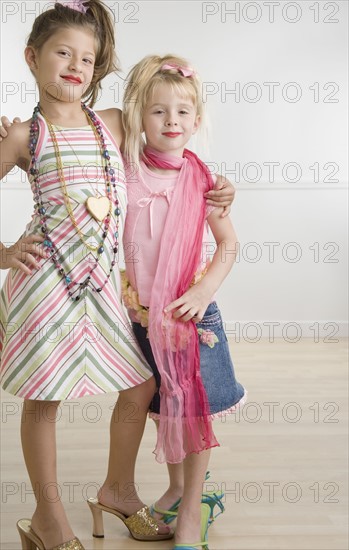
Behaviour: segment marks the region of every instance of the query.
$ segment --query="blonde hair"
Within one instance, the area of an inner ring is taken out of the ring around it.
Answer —
[[[27,41],[27,46],[31,46],[39,51],[47,40],[56,32],[64,28],[76,27],[88,30],[93,34],[97,42],[97,50],[93,77],[89,87],[82,96],[87,103],[92,107],[98,98],[98,94],[101,89],[101,82],[104,77],[113,72],[119,70],[115,48],[114,25],[111,11],[99,0],[87,0],[83,2],[88,11],[85,14],[61,4],[56,3],[53,9],[48,10],[42,13],[35,19],[31,33]]]
[[[204,118],[204,104],[202,100],[201,86],[201,82],[197,74],[194,71],[192,76],[186,77],[176,68],[166,69],[162,70],[163,65],[168,64],[186,68],[190,65],[186,59],[173,55],[169,54],[162,57],[153,55],[144,58],[132,68],[127,77],[127,85],[124,96],[123,103],[123,122],[126,135],[125,139],[124,154],[127,161],[138,166],[140,157],[142,153],[145,143],[142,137],[142,121],[145,108],[157,85],[164,83],[170,85],[175,92],[191,100],[196,108],[197,115]]]

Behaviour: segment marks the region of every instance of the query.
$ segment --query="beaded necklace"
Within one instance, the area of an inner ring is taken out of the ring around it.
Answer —
[[[65,135],[65,131],[72,128],[65,128],[51,123],[53,131],[58,141],[58,133],[62,139],[70,150],[72,155],[75,157],[77,166],[80,166],[81,170],[84,171],[86,167],[87,171],[89,169],[90,163],[86,166],[83,161],[82,159],[78,157],[77,153],[70,140],[68,141]],[[92,182],[88,175],[84,173],[84,179],[89,185],[93,193],[96,198],[101,197],[102,195],[98,188],[98,181]],[[101,154],[100,150],[99,143],[96,143],[96,147],[95,154],[96,160],[91,162],[93,167],[98,166]],[[102,226],[102,223],[98,225],[100,229]],[[87,126],[90,128],[90,125]],[[46,121],[47,123],[47,116]]]
[[[100,148],[102,158],[104,162],[104,172],[106,192],[106,196],[97,199],[93,197],[96,202],[105,199],[103,208],[97,207],[97,218],[94,208],[90,208],[89,197],[86,202],[86,208],[94,218],[102,220],[103,230],[100,244],[94,247],[88,243],[76,222],[71,205],[63,172],[62,161],[56,137],[52,125],[41,111],[39,103],[34,110],[30,127],[30,133],[29,150],[31,158],[31,167],[29,172],[33,177],[35,208],[40,218],[41,229],[45,237],[44,245],[48,256],[54,264],[66,286],[69,295],[73,301],[78,301],[84,291],[88,286],[94,292],[100,293],[108,281],[115,265],[119,245],[118,241],[120,210],[116,184],[115,171],[111,166],[110,157],[103,133],[101,124],[93,111],[82,103],[82,108],[94,133]],[[42,192],[40,186],[40,182],[38,160],[36,156],[36,146],[38,141],[39,131],[38,116],[40,112],[46,121],[55,150],[58,172],[62,191],[69,216],[83,244],[92,251],[97,253],[93,264],[84,280],[80,283],[72,279],[71,274],[64,269],[59,250],[50,236],[47,224],[48,216],[42,198]],[[111,218],[113,198],[111,188],[113,186],[116,221],[116,230],[114,234],[113,254],[109,270],[103,283],[100,287],[96,287],[92,281],[92,273],[97,267],[104,250],[104,243],[108,235]]]

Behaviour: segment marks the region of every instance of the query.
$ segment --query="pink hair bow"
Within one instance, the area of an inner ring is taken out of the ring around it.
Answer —
[[[195,71],[190,67],[181,66],[173,64],[165,64],[161,67],[161,71],[171,70],[175,69],[185,77],[192,77],[195,73]]]
[[[69,0],[67,1],[57,0],[57,3],[61,4],[62,6],[70,8],[83,14],[87,14],[86,13],[88,9],[83,3],[83,0]]]

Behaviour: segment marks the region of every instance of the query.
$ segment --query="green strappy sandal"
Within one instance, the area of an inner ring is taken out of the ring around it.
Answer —
[[[207,533],[209,525],[211,510],[209,505],[205,503],[201,503],[201,537],[202,541],[197,543],[191,544],[176,544],[172,550],[196,550],[201,547],[203,550],[209,550],[208,545],[207,537]]]
[[[202,504],[208,504],[210,508],[210,512],[209,527],[215,519],[226,510],[222,502],[224,495],[223,491],[207,491],[202,494]],[[160,508],[155,504],[150,506],[150,512],[153,516],[155,512],[162,515],[161,521],[168,525],[177,518],[179,505],[180,505],[181,499],[178,499],[168,510],[164,510]],[[218,505],[219,511],[217,514],[214,514],[214,508]],[[210,476],[210,472],[206,472],[205,480],[208,480]]]

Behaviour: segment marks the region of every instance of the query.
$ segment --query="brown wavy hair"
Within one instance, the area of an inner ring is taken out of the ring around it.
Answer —
[[[102,87],[101,82],[105,76],[113,72],[119,71],[119,64],[115,49],[114,23],[111,10],[104,5],[100,0],[87,0],[83,2],[87,10],[86,14],[80,12],[57,3],[55,4],[54,8],[46,11],[41,14],[35,19],[31,33],[27,41],[27,46],[31,46],[39,51],[47,40],[56,32],[62,28],[77,27],[91,31],[97,41],[97,50],[93,77],[89,87],[82,96],[87,103],[92,107],[95,103]]]

